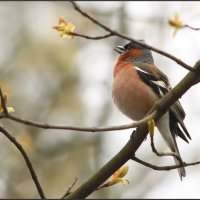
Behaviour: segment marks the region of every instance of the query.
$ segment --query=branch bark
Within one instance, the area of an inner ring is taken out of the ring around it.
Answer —
[[[2,118],[6,118],[22,124],[31,126],[39,128],[48,129],[66,130],[70,130],[88,132],[95,132],[110,131],[121,130],[133,128],[137,127],[145,123],[151,119],[153,119],[155,116],[155,112],[153,112],[150,114],[142,119],[132,123],[124,125],[113,126],[105,127],[84,127],[59,125],[46,124],[29,120],[28,120],[14,116],[9,113],[3,113],[0,115],[0,119]],[[0,89],[0,93],[1,95],[1,91]]]
[[[19,144],[15,138],[2,127],[0,125],[0,132],[2,133],[15,145],[22,155],[26,163],[33,180],[36,187],[41,198],[42,199],[46,199],[45,196],[44,192],[43,191],[41,186],[34,169],[32,165],[28,156],[25,151],[21,145],[22,144]]]
[[[146,137],[148,132],[147,129],[147,125],[143,125],[143,126],[138,128],[136,132],[135,131],[131,138],[127,143],[120,151],[117,155],[116,155],[105,165],[89,179],[79,187],[79,188],[69,195],[67,199],[81,199],[85,198],[93,192],[98,187],[109,178],[112,174],[129,160],[134,154],[142,143],[143,141]]]
[[[183,162],[182,164],[169,166],[159,166],[153,165],[142,160],[136,157],[134,157],[131,159],[143,165],[152,169],[162,171],[166,171],[167,169],[167,171],[183,167],[183,166],[185,167],[195,165],[199,165],[200,163],[200,161],[195,162],[191,163],[185,163]]]

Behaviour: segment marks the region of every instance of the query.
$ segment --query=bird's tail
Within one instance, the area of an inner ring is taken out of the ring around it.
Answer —
[[[175,133],[174,133],[170,131],[169,122],[169,115],[167,111],[161,118],[160,118],[156,124],[160,132],[166,143],[172,152],[174,152],[178,155],[180,159],[174,156],[174,160],[176,165],[178,165],[182,164],[182,161],[178,148],[175,138]],[[184,177],[186,176],[186,172],[184,167],[180,167],[182,168],[177,168],[181,181],[183,176]]]
[[[179,160],[178,158],[174,156],[174,160],[176,165],[179,165],[183,163],[178,149],[177,143],[174,137],[174,145],[175,143],[174,147],[176,148],[171,149],[171,151],[176,153],[179,157]],[[182,168],[177,168],[181,181],[182,181],[182,177],[185,177],[186,176],[186,172],[184,167],[180,167]]]

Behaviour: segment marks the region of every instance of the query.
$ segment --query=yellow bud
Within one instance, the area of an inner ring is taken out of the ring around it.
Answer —
[[[123,178],[127,173],[129,169],[128,165],[125,166],[119,169],[114,173],[112,177],[114,178],[118,177],[119,178]]]
[[[7,109],[8,113],[15,112],[15,111],[13,107],[7,107]]]
[[[128,166],[125,166],[119,169],[112,175],[111,179],[102,185],[97,189],[100,189],[106,187],[108,187],[115,184],[120,183],[127,184],[130,182],[127,179],[123,178],[127,173],[129,168]]]
[[[183,24],[179,17],[179,14],[177,13],[176,12],[174,18],[169,19],[168,22],[171,26],[178,28],[184,27],[183,26]]]
[[[176,11],[174,18],[168,19],[168,21],[169,25],[170,25],[174,28],[173,37],[174,37],[179,29],[184,27],[183,23],[180,19],[179,15]]]
[[[68,37],[69,39],[73,39],[74,37],[75,36],[71,34],[75,28],[75,25],[70,22],[67,22],[64,18],[60,18],[59,20],[59,24],[55,26],[51,27],[57,30],[58,31],[59,31],[60,36],[63,37]]]

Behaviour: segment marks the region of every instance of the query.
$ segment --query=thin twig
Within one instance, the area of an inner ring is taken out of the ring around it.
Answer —
[[[70,2],[73,4],[75,10],[79,12],[82,15],[87,18],[95,24],[102,28],[110,33],[114,34],[114,35],[124,39],[126,39],[130,41],[134,42],[154,51],[171,59],[172,60],[176,61],[175,62],[183,67],[188,70],[191,71],[195,72],[195,69],[185,63],[181,60],[174,56],[168,53],[158,49],[145,43],[139,42],[139,41],[132,38],[124,35],[116,31],[111,29],[103,24],[92,17],[87,13],[83,11],[77,3],[73,1]]]
[[[200,28],[195,28],[190,26],[186,24],[187,25],[185,25],[181,28],[188,28],[193,30],[198,31],[200,30]]]
[[[73,32],[68,33],[71,35],[80,37],[88,39],[97,40],[104,39],[110,37],[115,35],[113,33],[109,33],[105,35],[101,36],[92,36],[84,35],[79,33]]]
[[[0,125],[0,132],[1,132],[15,145],[22,155],[26,163],[33,180],[40,196],[43,199],[45,199],[45,196],[41,186],[39,182],[36,174],[31,163],[27,154],[20,143],[18,142],[17,142],[16,138],[11,135],[2,127]]]
[[[78,177],[75,177],[72,183],[69,187],[66,192],[61,198],[62,199],[64,199],[72,193],[71,191],[73,187],[74,187],[78,180]]]
[[[82,15],[87,18],[95,24],[101,27],[105,30],[109,32],[111,32],[115,34],[115,32],[114,31],[110,31],[112,30],[106,26],[98,21],[92,17],[87,13],[83,11],[80,7],[75,1],[71,1],[71,2],[73,5],[75,10],[77,11]]]
[[[152,119],[153,119],[156,114],[156,111],[155,111],[151,113],[151,114],[144,118],[140,120],[133,123],[128,124],[124,125],[115,126],[103,127],[84,127],[70,126],[54,125],[44,124],[42,123],[29,120],[28,120],[14,116],[10,114],[4,115],[6,114],[2,114],[0,117],[0,119],[2,118],[6,118],[14,121],[20,123],[31,126],[39,128],[48,129],[67,130],[81,131],[88,132],[96,132],[109,131],[122,130],[127,129],[134,128],[146,123],[148,121]]]
[[[152,169],[162,171],[167,170],[171,170],[183,167],[183,166],[185,167],[189,166],[196,165],[200,164],[200,161],[195,162],[191,163],[187,163],[183,162],[183,164],[168,166],[164,166],[160,167],[160,166],[153,165],[142,160],[134,156],[132,159],[133,160],[143,165]]]
[[[152,150],[156,155],[161,157],[164,156],[172,156],[177,158],[180,162],[180,163],[184,163],[183,162],[177,153],[173,152],[163,153],[157,151],[155,147],[153,138],[153,134],[150,134],[150,137]]]

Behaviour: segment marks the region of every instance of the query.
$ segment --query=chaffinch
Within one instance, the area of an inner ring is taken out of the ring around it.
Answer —
[[[154,61],[150,50],[134,42],[130,42],[124,46],[117,46],[114,50],[118,52],[120,55],[115,65],[113,75],[114,75],[112,87],[112,96],[114,102],[121,112],[131,119],[134,120],[139,120],[145,117],[145,116],[152,107],[156,101],[172,89],[171,88],[169,81],[166,75],[154,65]],[[171,151],[177,153],[181,159],[175,137],[177,136],[181,137],[184,141],[188,142],[187,137],[191,140],[191,138],[185,126],[183,121],[185,117],[185,113],[179,101],[172,105],[169,109],[156,123],[156,125],[161,134]],[[178,169],[179,175],[181,179],[186,176],[186,173],[184,167]],[[178,165],[181,162],[174,156],[175,163]],[[144,42],[143,40],[139,40],[140,42]]]

